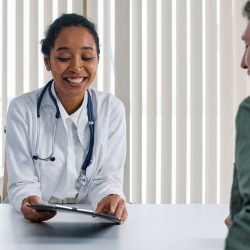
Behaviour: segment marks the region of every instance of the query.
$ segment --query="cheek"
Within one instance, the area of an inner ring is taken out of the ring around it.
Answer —
[[[65,67],[62,66],[64,65],[58,64],[51,64],[51,72],[53,76],[59,76],[65,71]]]
[[[96,74],[97,68],[98,65],[96,64],[92,64],[94,65],[90,65],[88,68],[89,74],[90,72],[93,78]]]

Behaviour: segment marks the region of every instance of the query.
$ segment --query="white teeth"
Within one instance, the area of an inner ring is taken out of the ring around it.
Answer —
[[[82,77],[80,78],[68,78],[66,79],[72,83],[77,84],[78,84],[82,82],[84,78]]]

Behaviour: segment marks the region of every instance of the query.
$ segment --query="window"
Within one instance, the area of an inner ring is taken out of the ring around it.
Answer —
[[[33,89],[43,86],[50,77],[44,68],[39,43],[48,24],[62,13],[73,12],[84,13],[97,25],[101,46],[101,51],[98,75],[92,87],[113,93],[123,101],[126,107],[128,135],[128,152],[125,170],[124,188],[128,200],[145,203],[217,203],[228,201],[231,186],[234,155],[234,119],[239,103],[249,93],[248,78],[239,65],[244,48],[240,38],[245,26],[245,21],[241,15],[241,8],[246,0],[91,0],[7,0],[0,0],[0,11],[2,18],[0,22],[0,48],[2,57],[0,61],[0,74],[2,84],[0,94],[1,132],[5,123],[8,103],[15,96]],[[0,132],[1,163],[4,159],[4,135]]]

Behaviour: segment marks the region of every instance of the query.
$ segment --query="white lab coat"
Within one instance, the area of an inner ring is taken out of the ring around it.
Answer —
[[[6,130],[6,141],[8,173],[9,180],[8,185],[8,196],[10,201],[16,210],[20,211],[23,199],[32,195],[38,195],[45,201],[49,201],[53,194],[60,180],[60,174],[64,171],[67,158],[67,131],[61,118],[59,118],[55,137],[55,146],[54,151],[55,161],[49,161],[33,160],[32,157],[35,153],[37,137],[37,101],[42,89],[38,90],[24,94],[12,100],[9,106],[7,118]],[[126,154],[126,131],[125,110],[122,102],[113,95],[90,89],[93,104],[95,124],[95,132],[94,145],[91,164],[87,169],[86,174],[89,181],[78,194],[78,203],[89,202],[94,210],[98,202],[104,197],[110,194],[117,194],[125,199],[123,192],[123,171]],[[47,107],[54,106],[47,90],[41,104],[41,110],[45,114],[40,120],[40,142],[38,155],[47,156],[51,151],[50,146],[55,119],[55,111],[46,112]]]

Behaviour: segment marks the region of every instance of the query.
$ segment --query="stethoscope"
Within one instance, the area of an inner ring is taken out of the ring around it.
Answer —
[[[33,160],[51,161],[55,161],[56,159],[54,155],[55,138],[58,120],[60,116],[60,113],[58,105],[56,100],[52,93],[51,89],[53,81],[54,80],[50,80],[45,86],[42,91],[39,97],[38,96],[37,107],[37,119],[38,123],[37,128],[37,137],[35,149],[35,153],[32,158],[33,158]],[[40,139],[40,115],[41,103],[45,93],[47,90],[54,105],[56,109],[56,113],[55,116],[56,120],[53,131],[52,144],[51,152],[48,157],[41,157],[37,152],[38,147]],[[85,159],[81,168],[81,170],[78,178],[76,182],[76,187],[78,188],[86,184],[87,183],[86,170],[87,168],[90,164],[93,150],[94,142],[94,129],[93,108],[91,96],[88,90],[87,89],[88,98],[87,105],[87,109],[88,123],[90,131],[90,136],[89,149]]]

